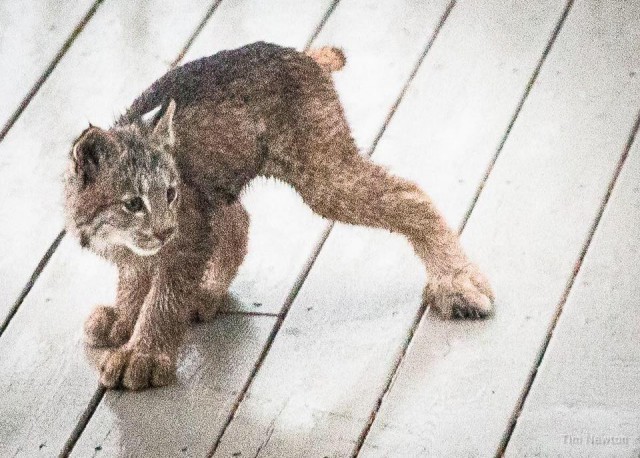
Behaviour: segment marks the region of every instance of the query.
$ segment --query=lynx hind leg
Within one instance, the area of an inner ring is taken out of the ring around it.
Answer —
[[[191,317],[193,321],[210,321],[227,300],[228,296],[228,289],[245,257],[247,251],[249,220],[249,216],[240,202],[236,202],[220,208],[213,215],[211,222],[213,229],[215,246],[211,257],[208,262],[200,290],[193,296]]]
[[[302,139],[294,160],[298,162],[295,167],[273,167],[273,175],[291,184],[314,211],[324,217],[345,223],[382,228],[406,236],[425,265],[429,274],[429,280],[423,298],[445,317],[477,318],[491,315],[494,297],[489,283],[476,266],[467,259],[459,244],[457,235],[448,226],[426,194],[412,182],[391,175],[384,169],[359,154],[340,109],[335,107],[329,108],[330,102],[323,105],[326,110],[334,110],[321,116],[313,116],[313,128],[300,128],[298,132],[313,132],[313,136],[301,134]]]

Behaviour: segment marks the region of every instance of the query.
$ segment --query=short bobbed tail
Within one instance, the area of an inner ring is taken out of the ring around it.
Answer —
[[[328,72],[333,72],[342,69],[346,63],[346,58],[343,51],[340,48],[328,46],[311,49],[305,52],[310,57],[323,69]]]

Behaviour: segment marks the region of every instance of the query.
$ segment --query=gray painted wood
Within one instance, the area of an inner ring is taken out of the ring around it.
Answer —
[[[94,2],[94,0],[76,0],[61,2],[57,0],[31,1],[9,0],[0,2],[0,128],[2,128],[30,90],[42,75]]]
[[[344,69],[333,74],[337,88],[358,145],[364,150],[371,148],[373,140],[383,126],[386,118],[438,23],[449,1],[443,0],[427,3],[415,0],[405,0],[401,2],[380,2],[373,0],[353,0],[339,3],[312,46],[331,45],[342,47],[346,54],[347,64]],[[327,222],[311,212],[295,192],[283,184],[261,180],[252,184],[242,199],[251,214],[249,253],[231,289],[239,300],[238,308],[279,314],[300,274],[304,269],[316,244],[328,226]]]
[[[206,456],[241,394],[241,389],[251,374],[275,322],[275,316],[220,315],[212,324],[197,325],[191,332],[190,338],[182,352],[177,384],[161,389],[148,390],[140,393],[109,391],[99,405],[73,451],[72,456],[85,457],[99,451],[101,456]]]
[[[633,2],[604,3],[597,1],[576,2],[508,139],[463,234],[463,243],[491,277],[498,297],[496,317],[485,322],[443,322],[431,315],[422,321],[407,354],[380,409],[362,451],[361,456],[393,456],[401,446],[404,456],[494,456],[499,449],[539,354],[568,281],[574,269],[631,130],[640,100],[640,80],[634,75],[640,63],[640,4]]]
[[[186,61],[213,54],[221,50],[236,48],[257,41],[266,41],[301,49],[312,36],[332,4],[332,0],[305,2],[286,0],[279,0],[267,2],[251,0],[222,1],[213,17],[209,20],[187,52],[184,59]]]
[[[80,250],[70,239],[62,242],[66,252],[74,252],[73,258],[56,253],[0,340],[0,410],[2,417],[0,424],[0,456],[57,456],[98,386],[96,375],[87,361],[82,342],[83,321],[94,303],[110,303],[113,299],[112,283],[116,280],[112,269],[94,256]],[[99,283],[87,281],[94,276],[104,279]]]
[[[155,0],[147,2],[105,2],[21,116],[0,144],[0,180],[5,198],[0,201],[0,239],[3,243],[0,260],[0,323],[4,319],[40,260],[63,226],[62,203],[62,177],[68,153],[74,138],[91,122],[96,125],[109,126],[114,118],[143,89],[166,70],[167,66],[177,55],[210,7],[210,0],[191,0],[180,9],[179,20],[174,14],[174,2],[167,0]]]
[[[626,456],[640,456],[640,357],[636,340],[640,334],[640,321],[636,316],[640,295],[640,265],[638,261],[640,253],[640,143],[636,142],[621,173],[558,322],[506,451],[506,457],[561,456],[565,457]]]
[[[239,453],[243,456],[276,457],[299,456],[349,456],[354,449],[357,438],[367,422],[377,394],[382,391],[390,369],[390,363],[394,361],[419,306],[424,269],[408,244],[400,236],[386,234],[380,231],[339,225],[334,229],[284,322],[264,362],[223,437],[215,456],[224,457]]]
[[[249,391],[239,408],[223,438],[215,456],[229,456],[236,452],[246,456],[347,456],[352,453],[390,376],[419,309],[425,273],[406,241],[397,236],[370,229],[336,225],[299,293]],[[398,173],[409,176],[430,192],[434,190],[433,179],[442,198],[438,202],[454,224],[459,224],[496,149],[563,8],[563,2],[521,4],[517,10],[494,1],[491,6],[468,2],[455,7],[382,138],[373,157]],[[503,51],[504,43],[526,41],[527,45]],[[397,443],[391,457],[405,452],[403,446]],[[448,161],[458,164],[470,164],[452,172]],[[467,40],[471,28],[478,40]],[[478,119],[487,120],[478,127]],[[447,136],[454,145],[447,145]]]

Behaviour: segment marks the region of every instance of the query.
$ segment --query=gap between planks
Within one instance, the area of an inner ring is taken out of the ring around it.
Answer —
[[[496,454],[496,457],[503,457],[516,426],[516,425],[534,381],[541,363],[551,340],[556,326],[562,313],[565,304],[571,291],[581,267],[606,208],[609,202],[611,195],[626,161],[630,150],[634,143],[640,128],[640,110],[639,110],[622,153],[619,159],[614,172],[601,203],[596,216],[583,245],[578,259],[575,264],[574,269],[568,281],[550,325],[547,334],[531,372],[527,380],[521,396],[513,412],[512,419],[501,444]]]
[[[526,87],[522,97],[507,128],[503,137],[500,142],[495,154],[490,163],[481,182],[478,187],[471,204],[463,219],[460,230],[462,232],[467,223],[476,204],[481,194],[485,184],[495,165],[499,157],[516,120],[533,86],[548,55],[560,32],[573,5],[574,0],[567,0],[566,4],[560,19],[552,33],[551,37],[546,46],[540,59]]]
[[[171,69],[177,66],[184,57],[191,46],[197,37],[199,35],[222,1],[223,0],[215,0],[205,15],[192,34],[188,39],[184,46],[172,63],[171,63],[169,68]]]
[[[105,0],[96,0],[89,9],[85,15],[73,30],[65,42],[33,86],[27,93],[15,111],[11,115],[0,131],[0,141],[2,141],[12,127],[25,109],[64,56],[75,40],[96,12],[98,8]],[[0,330],[0,335],[8,321],[5,322]]]
[[[5,319],[0,326],[0,338],[9,325],[10,322],[17,312],[20,306],[33,287],[38,278],[48,263],[53,254],[60,244],[67,231],[62,230],[54,240],[41,259],[13,305],[10,309]]]
[[[574,0],[567,0],[564,10],[553,31],[531,76],[516,108],[494,155],[490,162],[484,175],[480,182],[470,205],[462,220],[458,233],[462,233],[481,194],[485,184],[495,165],[526,100],[527,99],[544,63],[564,24]],[[405,343],[382,392],[377,401],[375,409],[371,414],[365,429],[359,438],[352,457],[358,456],[370,431],[379,410],[385,398],[393,385],[398,370],[407,353],[414,336],[421,322],[429,311],[428,305],[423,304],[418,312],[406,338]],[[510,431],[512,432],[515,425],[515,421]]]
[[[86,427],[96,409],[101,402],[106,392],[106,388],[99,384],[77,423],[63,447],[58,457],[66,457],[70,454],[78,439]]]
[[[332,15],[340,0],[333,0],[333,1],[327,10],[325,14],[321,20],[316,27],[313,33],[308,40],[304,46],[304,50],[308,50],[311,46],[328,20],[331,15]]]
[[[223,436],[233,419],[239,406],[244,399],[253,380],[260,369],[296,297],[303,285],[320,253],[336,222],[330,222],[321,235],[312,250],[309,258],[295,282],[289,294],[284,302],[282,311],[279,316],[274,327],[267,340],[254,369],[240,393],[241,393],[221,431],[214,443],[208,456],[212,457],[215,453]],[[410,73],[398,96],[389,111],[369,150],[364,155],[368,157],[372,156],[377,146],[392,118],[403,99],[409,87],[456,3],[456,0],[451,0],[441,17],[431,37]],[[363,434],[358,440],[357,451],[360,448],[372,423],[381,401],[379,401]],[[413,325],[400,358],[394,366],[393,373],[395,372],[417,327],[419,318]],[[304,48],[309,48],[328,17],[327,15],[312,38]],[[329,9],[328,14],[332,13],[337,1]],[[424,306],[419,313],[419,317],[423,316]],[[387,384],[383,394],[386,394],[389,384]]]
[[[218,313],[228,315],[234,314],[256,316],[278,316],[276,325],[270,334],[266,346],[260,354],[257,365],[254,369],[240,392],[241,394],[238,398],[238,402],[234,403],[232,410],[232,414],[228,417],[221,434],[214,443],[216,448],[222,435],[231,421],[236,410],[244,396],[260,365],[264,359],[289,307],[285,307],[285,311],[282,315],[256,312],[243,312],[227,311]],[[106,393],[106,389],[99,385],[59,455],[61,457],[69,456]],[[170,68],[177,66],[184,57],[193,43],[217,9],[222,0],[215,0],[203,18],[187,41],[185,45],[174,61],[170,64]],[[13,316],[44,268],[65,234],[64,229],[47,252],[28,284],[28,290],[23,294],[9,316]],[[307,50],[319,33],[335,9],[340,0],[334,0],[329,7],[321,20],[314,30],[304,49]],[[287,298],[287,305],[293,302],[295,294]],[[304,280],[294,286],[296,293]],[[312,263],[305,270],[305,277],[311,267]],[[97,0],[101,2],[105,0]]]

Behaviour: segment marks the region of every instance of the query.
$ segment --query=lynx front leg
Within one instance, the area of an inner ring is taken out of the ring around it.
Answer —
[[[191,319],[198,322],[207,321],[212,319],[228,297],[228,289],[236,274],[247,252],[249,217],[246,211],[240,202],[235,203],[217,208],[211,219],[213,245],[213,252],[207,264],[205,273],[202,282],[202,288],[193,297],[191,301]]]
[[[101,374],[100,380],[103,385],[110,388],[121,386],[134,390],[167,385],[175,379],[177,353],[182,340],[187,317],[185,301],[191,288],[176,279],[171,279],[165,274],[160,273],[152,280],[151,289],[143,304],[131,338],[125,345],[108,353],[105,357],[100,368]]]
[[[447,225],[428,197],[413,183],[390,175],[381,167],[358,155],[350,138],[344,138],[335,151],[326,151],[321,155],[310,153],[312,163],[306,167],[304,175],[281,176],[282,179],[292,184],[311,208],[324,217],[347,223],[377,227],[405,235],[413,245],[416,252],[425,264],[430,277],[424,293],[424,300],[438,310],[443,317],[479,318],[489,315],[492,311],[494,297],[489,283],[476,266],[470,262],[460,247],[457,236]]]
[[[91,346],[98,347],[117,347],[127,342],[132,333],[142,305],[150,289],[150,279],[148,274],[127,269],[120,269],[119,274],[118,288],[115,306],[97,306],[92,312],[86,321],[84,326],[86,342]]]

